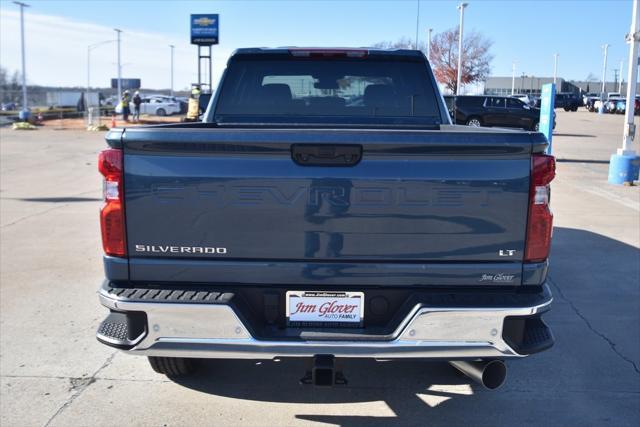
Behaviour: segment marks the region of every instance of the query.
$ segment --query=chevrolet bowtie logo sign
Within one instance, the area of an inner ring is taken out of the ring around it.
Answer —
[[[204,46],[211,46],[219,43],[219,14],[192,14],[190,18],[191,30],[191,43],[194,44]]]
[[[215,19],[211,19],[207,17],[202,17],[194,20],[194,23],[199,26],[209,26],[215,24]]]

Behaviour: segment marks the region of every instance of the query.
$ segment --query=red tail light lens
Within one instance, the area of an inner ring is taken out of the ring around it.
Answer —
[[[111,256],[126,257],[126,245],[124,215],[123,193],[122,189],[123,173],[123,154],[121,149],[106,149],[99,154],[98,167],[100,173],[104,176],[103,189],[105,204],[102,208],[100,214],[100,218],[103,247],[105,253]]]
[[[550,192],[550,182],[555,178],[555,159],[553,156],[544,154],[534,154],[532,157],[531,170],[531,179],[529,199],[529,211],[525,255],[525,261],[530,262],[539,262],[544,260],[548,257],[551,243],[553,216],[549,206]]]

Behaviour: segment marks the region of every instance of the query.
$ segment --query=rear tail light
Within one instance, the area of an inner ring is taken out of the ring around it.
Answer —
[[[100,220],[104,253],[111,256],[126,257],[126,243],[124,217],[123,191],[123,154],[121,149],[110,149],[103,150],[99,155],[98,166],[100,173],[104,176],[103,187],[103,194],[105,203],[100,212]]]
[[[533,154],[531,164],[531,179],[529,201],[529,213],[527,229],[525,256],[525,261],[530,262],[539,262],[545,260],[548,256],[551,242],[553,215],[549,207],[550,195],[550,182],[555,178],[555,159],[553,156],[544,154]]]

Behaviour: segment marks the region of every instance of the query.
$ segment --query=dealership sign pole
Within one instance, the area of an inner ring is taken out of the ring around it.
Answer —
[[[634,143],[636,132],[636,126],[633,121],[634,117],[638,71],[640,36],[640,15],[639,0],[634,0],[633,3],[632,21],[630,31],[625,40],[629,43],[629,61],[628,69],[625,117],[625,122],[623,132],[622,148],[618,149],[616,154],[611,155],[608,179],[609,183],[631,185],[634,180],[638,180],[640,167],[640,159],[637,155]]]
[[[206,59],[208,63],[208,83],[209,91],[212,91],[212,45],[219,44],[219,14],[193,14],[190,16],[191,36],[191,44],[197,45],[198,49],[198,85],[202,87],[201,72],[201,63],[202,59]],[[202,46],[208,47],[208,55],[202,53]]]

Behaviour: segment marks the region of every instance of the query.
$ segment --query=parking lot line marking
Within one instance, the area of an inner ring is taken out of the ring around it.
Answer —
[[[573,187],[591,194],[602,197],[608,200],[619,204],[634,210],[640,213],[640,202],[636,202],[627,199],[616,194],[600,188],[586,188],[579,186],[572,185]]]

